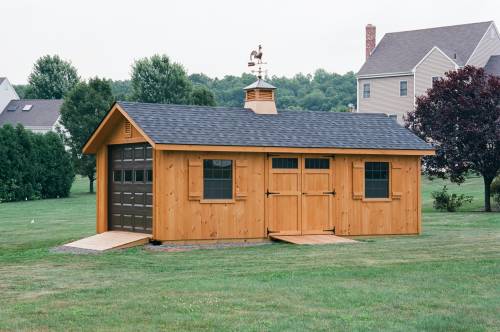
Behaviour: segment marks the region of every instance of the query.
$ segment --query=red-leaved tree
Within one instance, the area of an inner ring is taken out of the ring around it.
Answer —
[[[431,156],[424,158],[424,167],[429,174],[444,178],[449,177],[453,182],[460,183],[465,180],[464,176],[469,172],[479,173],[484,178],[485,192],[484,211],[491,211],[490,198],[490,187],[493,180],[500,170],[500,77],[488,75],[483,69],[471,66],[467,66],[461,69],[445,73],[446,77],[435,82],[433,88],[429,89],[426,95],[417,98],[415,110],[409,113],[406,118],[406,126],[419,136],[436,147],[436,156]]]

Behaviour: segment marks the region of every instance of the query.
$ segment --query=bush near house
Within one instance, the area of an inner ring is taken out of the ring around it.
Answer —
[[[454,193],[450,194],[446,185],[440,190],[432,192],[431,195],[434,200],[433,207],[437,210],[442,211],[455,212],[459,208],[465,203],[471,203],[473,198],[472,196],[468,196],[463,194],[458,195]]]
[[[5,125],[0,131],[0,202],[4,202],[45,198],[68,197],[74,178],[74,174],[69,153],[65,149],[61,138],[56,134],[52,132],[44,134],[36,134],[24,129],[21,124],[14,128],[10,125]]]

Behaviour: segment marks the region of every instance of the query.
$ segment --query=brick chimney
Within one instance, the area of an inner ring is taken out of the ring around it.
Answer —
[[[372,25],[373,24],[370,24],[366,25],[366,59],[370,58],[369,57],[372,53],[376,45],[376,26]]]

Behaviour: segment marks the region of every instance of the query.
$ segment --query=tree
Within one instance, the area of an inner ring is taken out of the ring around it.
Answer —
[[[63,141],[60,135],[53,132],[49,132],[44,134],[33,134],[33,142],[36,147],[35,149],[37,157],[36,163],[40,170],[38,173],[38,181],[41,186],[41,198],[56,198],[69,196],[70,190],[75,176],[70,153],[66,151]]]
[[[47,55],[38,59],[35,63],[32,71],[28,79],[28,87],[26,88],[25,95],[26,98],[46,99],[62,99],[66,93],[72,89],[79,81],[77,70],[72,66],[70,62],[63,60],[57,55],[52,56]]]
[[[132,77],[133,99],[137,101],[155,103],[184,104],[188,104],[190,100],[191,85],[186,72],[182,65],[172,62],[167,55],[154,55],[149,58],[144,58],[136,61],[132,67]]]
[[[82,82],[77,84],[74,89],[69,92],[65,98],[61,110],[61,124],[70,134],[65,136],[65,141],[71,150],[76,173],[89,177],[89,191],[93,193],[93,184],[95,180],[96,165],[94,155],[84,155],[81,151],[85,143],[95,129],[104,117],[114,101],[109,80],[104,79],[100,79],[96,77],[87,82]]]
[[[205,86],[200,85],[196,85],[191,92],[190,101],[190,103],[194,105],[207,106],[216,106],[214,94]]]
[[[443,178],[448,176],[454,182],[459,183],[463,182],[467,173],[471,171],[481,174],[484,180],[485,190],[485,211],[491,211],[490,198],[490,185],[500,169],[500,78],[486,74],[483,69],[467,66],[462,69],[446,73],[446,78],[435,82],[434,87],[428,90],[427,95],[417,98],[416,109],[408,114],[406,121],[408,127],[420,137],[433,144],[436,148],[436,156],[424,158],[424,165],[427,172],[432,175],[436,175]]]

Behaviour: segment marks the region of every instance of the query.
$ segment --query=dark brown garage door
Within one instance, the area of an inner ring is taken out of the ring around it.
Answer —
[[[127,231],[146,233],[152,233],[152,203],[153,199],[152,188],[152,147],[148,144],[129,144],[127,145],[113,145],[109,147],[109,217],[109,229]]]

